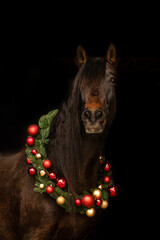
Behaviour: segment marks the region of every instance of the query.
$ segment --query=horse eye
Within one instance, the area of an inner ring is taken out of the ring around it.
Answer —
[[[116,78],[112,77],[110,80],[110,81],[112,85],[116,85]]]

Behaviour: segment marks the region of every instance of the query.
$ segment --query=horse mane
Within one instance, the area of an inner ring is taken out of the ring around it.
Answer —
[[[72,93],[69,98],[67,103],[63,103],[57,115],[53,120],[51,124],[50,131],[50,138],[49,136],[50,141],[48,147],[48,157],[52,160],[53,164],[53,171],[54,169],[58,177],[64,177],[67,181],[69,187],[68,191],[73,192],[77,188],[75,179],[79,177],[76,175],[79,169],[79,152],[81,143],[80,132],[81,126],[79,112],[80,96],[79,79],[79,75],[78,73],[73,83],[72,89]]]
[[[78,181],[80,174],[80,163],[81,165],[80,156],[80,151],[82,142],[83,132],[81,118],[81,106],[82,102],[80,94],[82,85],[89,81],[93,83],[93,80],[103,78],[105,73],[105,68],[106,62],[100,58],[95,59],[89,59],[80,69],[75,78],[73,82],[72,91],[67,103],[64,102],[57,115],[53,120],[51,124],[50,133],[50,141],[48,147],[48,157],[52,160],[53,164],[53,169],[59,177],[63,177],[67,180],[68,186],[68,191],[73,194],[78,191]]]

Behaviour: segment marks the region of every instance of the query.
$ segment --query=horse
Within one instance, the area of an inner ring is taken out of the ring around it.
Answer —
[[[54,170],[58,176],[64,177],[68,184],[68,191],[72,199],[72,193],[81,193],[84,189],[87,191],[97,185],[97,169],[99,156],[103,154],[103,150],[105,145],[105,140],[116,113],[116,92],[115,88],[117,75],[117,67],[116,48],[112,43],[108,49],[105,57],[89,57],[86,53],[85,49],[81,46],[77,47],[76,62],[79,69],[73,82],[70,95],[67,101],[63,103],[58,113],[52,121],[49,136],[49,142],[46,149],[48,157],[52,162]],[[90,218],[85,215],[76,214],[72,211],[68,213],[56,203],[55,199],[51,198],[48,194],[40,194],[33,191],[35,183],[35,178],[28,175],[28,165],[26,162],[26,157],[25,149],[15,154],[0,154],[0,239],[6,240],[46,240],[93,239],[93,229],[95,229],[97,219],[99,219],[97,212],[97,217]],[[72,200],[70,203],[72,209]]]

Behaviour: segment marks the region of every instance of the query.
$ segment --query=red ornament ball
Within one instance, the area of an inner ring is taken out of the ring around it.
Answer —
[[[114,185],[110,185],[107,189],[109,196],[114,197],[116,197],[118,192],[118,188]]]
[[[37,150],[36,149],[32,149],[32,151],[31,151],[33,155],[37,154]]]
[[[30,167],[28,171],[29,175],[31,175],[32,176],[36,174],[36,168],[32,167],[31,168]]]
[[[53,193],[54,189],[52,186],[47,186],[46,188],[46,192],[49,194]]]
[[[110,172],[111,172],[112,167],[110,163],[106,163],[104,169],[105,171]]]
[[[56,185],[61,188],[64,188],[66,185],[66,180],[63,178],[59,179],[56,180]]]
[[[31,158],[27,158],[26,160],[28,164],[32,164],[32,159]]]
[[[49,172],[48,176],[50,180],[55,180],[56,178],[56,174],[53,172]]]
[[[76,207],[77,206],[81,206],[81,199],[76,199],[75,202]]]
[[[29,146],[33,146],[34,144],[34,138],[32,137],[28,137],[26,141],[26,142]]]
[[[82,205],[89,208],[93,205],[95,201],[93,196],[89,194],[85,195],[84,195],[82,199]]]
[[[109,176],[105,176],[103,179],[104,183],[109,183],[110,181],[110,177]]]
[[[43,167],[47,169],[49,169],[52,165],[52,164],[51,160],[47,159],[43,161]]]
[[[96,200],[96,204],[97,206],[101,206],[102,202],[103,201],[99,198],[97,199]]]
[[[33,124],[29,126],[27,130],[28,134],[31,136],[35,136],[39,134],[40,130],[39,126],[35,124]]]

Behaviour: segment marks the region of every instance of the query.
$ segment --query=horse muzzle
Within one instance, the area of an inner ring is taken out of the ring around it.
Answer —
[[[102,133],[105,127],[106,121],[106,115],[103,109],[99,109],[93,110],[86,108],[82,113],[82,119],[85,129],[86,133],[89,134],[97,134]]]

